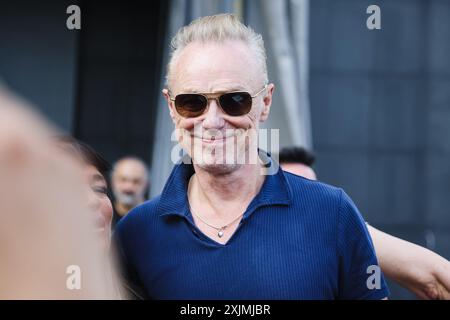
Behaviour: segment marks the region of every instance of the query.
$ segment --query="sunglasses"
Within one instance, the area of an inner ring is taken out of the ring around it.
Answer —
[[[249,93],[239,91],[235,92],[217,93],[197,93],[179,94],[174,98],[170,98],[171,101],[175,102],[175,107],[178,113],[183,117],[188,118],[197,117],[203,114],[207,109],[209,105],[209,100],[214,99],[225,114],[232,116],[241,116],[249,113],[252,106],[252,99],[255,98],[267,88],[267,83],[262,89],[253,96]]]

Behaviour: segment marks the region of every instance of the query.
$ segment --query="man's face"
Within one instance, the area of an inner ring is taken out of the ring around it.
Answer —
[[[176,110],[174,104],[170,99],[181,93],[215,93],[235,91],[247,91],[253,96],[264,87],[263,75],[251,49],[244,43],[240,41],[229,41],[222,43],[191,43],[180,52],[172,69],[171,96],[165,91],[165,96],[169,105],[170,113],[178,133],[178,140],[183,148],[197,165],[210,172],[223,173],[233,171],[243,163],[250,150],[257,150],[257,131],[260,123],[267,119],[272,99],[274,84],[269,84],[265,90],[252,101],[252,107],[249,113],[241,116],[228,116],[219,106],[216,100],[211,99],[206,112],[196,118],[183,118]]]
[[[112,188],[116,201],[127,206],[135,206],[141,203],[144,199],[144,193],[145,193],[148,181],[146,169],[140,162],[133,160],[121,160],[115,167],[112,178]]]

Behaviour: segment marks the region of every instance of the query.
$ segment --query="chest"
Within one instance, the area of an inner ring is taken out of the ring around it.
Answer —
[[[168,237],[149,249],[149,255],[140,262],[138,271],[151,297],[160,299],[331,299],[336,295],[337,285],[338,264],[333,239],[325,236],[314,235],[306,226],[304,232],[294,232],[287,226],[276,228],[264,228],[265,223],[258,225],[247,225],[244,221],[228,244],[221,246],[200,237],[192,237],[193,230],[186,224],[179,224],[173,231],[180,236]]]

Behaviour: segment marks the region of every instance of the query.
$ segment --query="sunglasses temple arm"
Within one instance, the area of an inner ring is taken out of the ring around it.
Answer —
[[[261,90],[254,95],[250,97],[254,98],[258,96],[260,94],[266,89],[268,85],[266,84]]]

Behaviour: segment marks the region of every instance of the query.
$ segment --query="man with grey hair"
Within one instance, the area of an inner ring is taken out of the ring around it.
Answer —
[[[145,163],[140,158],[133,156],[127,156],[115,161],[111,175],[111,182],[114,199],[114,211],[113,226],[132,209],[145,201],[149,185],[148,169]]]
[[[115,235],[127,280],[134,289],[140,288],[145,297],[159,299],[383,299],[389,295],[383,276],[378,267],[374,249],[364,221],[350,198],[340,189],[283,172],[265,151],[258,150],[257,132],[260,124],[268,119],[275,85],[268,81],[265,52],[262,37],[244,25],[233,15],[224,14],[197,19],[180,30],[172,41],[172,53],[168,68],[168,88],[163,90],[179,143],[189,157],[175,166],[160,196],[132,210],[117,226]]]

